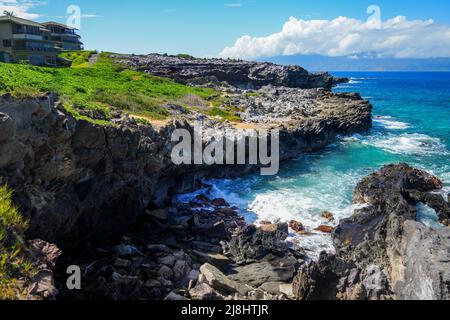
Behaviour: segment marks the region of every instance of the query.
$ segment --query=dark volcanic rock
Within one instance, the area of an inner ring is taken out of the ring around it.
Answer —
[[[238,263],[245,263],[261,259],[269,254],[284,255],[287,253],[288,249],[287,245],[285,241],[288,235],[288,224],[278,224],[273,228],[264,230],[253,225],[246,226],[238,230],[236,234],[229,243],[230,252]]]
[[[172,78],[181,83],[200,84],[207,84],[212,83],[218,85],[224,82],[231,86],[248,89],[253,89],[268,85],[307,89],[314,88],[323,88],[330,89],[335,84],[348,81],[348,79],[342,78],[334,78],[328,73],[313,74],[298,66],[283,66],[270,63],[251,62],[238,60],[210,59],[202,59],[187,57],[182,57],[153,54],[143,56],[133,55],[114,55],[113,57],[120,63],[137,70],[146,72],[153,75]]]
[[[320,292],[327,291],[329,296],[345,299],[450,299],[450,262],[448,254],[450,250],[450,229],[444,226],[440,229],[434,230],[416,221],[417,206],[421,201],[438,210],[441,218],[448,217],[448,204],[442,196],[436,197],[434,192],[442,187],[441,181],[428,173],[412,168],[405,164],[388,166],[362,180],[355,190],[354,199],[355,203],[365,205],[362,209],[356,210],[352,217],[341,221],[333,236],[337,251],[336,256],[322,256],[321,260],[299,273],[295,281],[295,292],[298,298],[308,298],[321,296]],[[325,283],[317,286],[317,280],[330,279],[339,279],[338,284],[331,286]]]

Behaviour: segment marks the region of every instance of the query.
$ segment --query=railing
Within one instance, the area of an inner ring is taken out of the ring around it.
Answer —
[[[23,51],[27,51],[44,52],[57,52],[60,51],[56,48],[41,47],[25,46],[13,46],[13,50]]]

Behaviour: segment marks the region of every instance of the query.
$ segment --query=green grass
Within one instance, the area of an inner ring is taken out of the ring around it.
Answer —
[[[178,54],[177,57],[183,59],[194,59],[194,57],[188,54]]]
[[[246,93],[246,96],[249,97],[257,97],[261,96],[261,93],[257,92],[250,92]]]
[[[21,99],[31,98],[37,95],[49,92],[55,92],[59,94],[66,109],[77,119],[86,119],[102,124],[108,124],[103,120],[92,120],[99,118],[92,115],[101,113],[108,117],[112,109],[118,109],[131,114],[143,116],[154,119],[167,119],[170,115],[166,107],[170,103],[180,104],[187,97],[195,96],[200,101],[205,101],[206,105],[213,104],[219,99],[221,93],[207,88],[198,88],[179,84],[169,79],[158,77],[127,69],[118,65],[110,58],[108,53],[101,53],[97,62],[91,66],[84,65],[92,52],[81,52],[65,53],[65,57],[74,58],[78,67],[66,68],[48,68],[25,65],[0,63],[0,93],[10,93],[14,96]],[[187,110],[196,106],[183,105]],[[188,101],[196,101],[191,97]]]
[[[0,186],[0,300],[11,299],[19,299],[23,298],[27,295],[23,291],[23,287],[19,284],[19,280],[23,280],[28,281],[33,274],[34,270],[33,265],[27,257],[27,253],[26,246],[24,242],[24,233],[28,226],[28,222],[24,219],[12,202],[12,191],[5,186]]]
[[[72,61],[72,67],[85,67],[89,66],[89,59],[92,55],[98,53],[95,51],[63,51],[59,56],[62,58],[64,58]]]
[[[238,107],[234,107],[228,106],[229,107],[220,108],[215,106],[207,111],[207,114],[214,117],[214,116],[218,116],[222,118],[231,122],[240,122],[241,118],[237,115],[237,112],[242,111],[237,108]]]

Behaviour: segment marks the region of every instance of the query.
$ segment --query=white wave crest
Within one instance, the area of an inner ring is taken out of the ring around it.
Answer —
[[[438,138],[431,137],[427,135],[416,133],[411,134],[393,135],[380,135],[368,137],[363,143],[369,145],[379,148],[391,153],[397,154],[420,155],[424,156],[427,155],[445,155],[449,153],[446,147]]]
[[[374,123],[374,127],[385,128],[383,129],[394,130],[404,130],[409,128],[410,126],[409,124],[404,122],[398,121],[393,118],[389,116],[379,116],[381,117],[376,117],[373,121]]]

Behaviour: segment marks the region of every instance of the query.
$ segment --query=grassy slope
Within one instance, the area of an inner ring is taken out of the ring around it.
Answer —
[[[11,299],[19,299],[25,297],[26,293],[22,291],[19,281],[27,280],[32,276],[33,270],[33,266],[27,258],[27,251],[23,239],[23,235],[28,225],[16,208],[12,203],[11,198],[12,192],[5,186],[0,186],[0,300]]]
[[[10,93],[19,98],[35,96],[48,92],[55,92],[61,95],[65,108],[78,118],[89,118],[89,114],[102,112],[107,117],[112,109],[118,109],[134,115],[142,116],[153,119],[164,119],[170,116],[166,107],[170,103],[181,105],[187,109],[198,110],[211,115],[219,115],[228,120],[238,120],[234,113],[223,109],[217,110],[224,101],[219,92],[205,88],[197,88],[176,83],[172,80],[153,76],[123,68],[112,61],[107,53],[100,54],[97,62],[91,66],[88,62],[90,55],[94,53],[90,51],[83,51],[79,52],[66,52],[62,54],[63,57],[73,59],[72,68],[47,68],[25,65],[0,63],[0,93]]]

